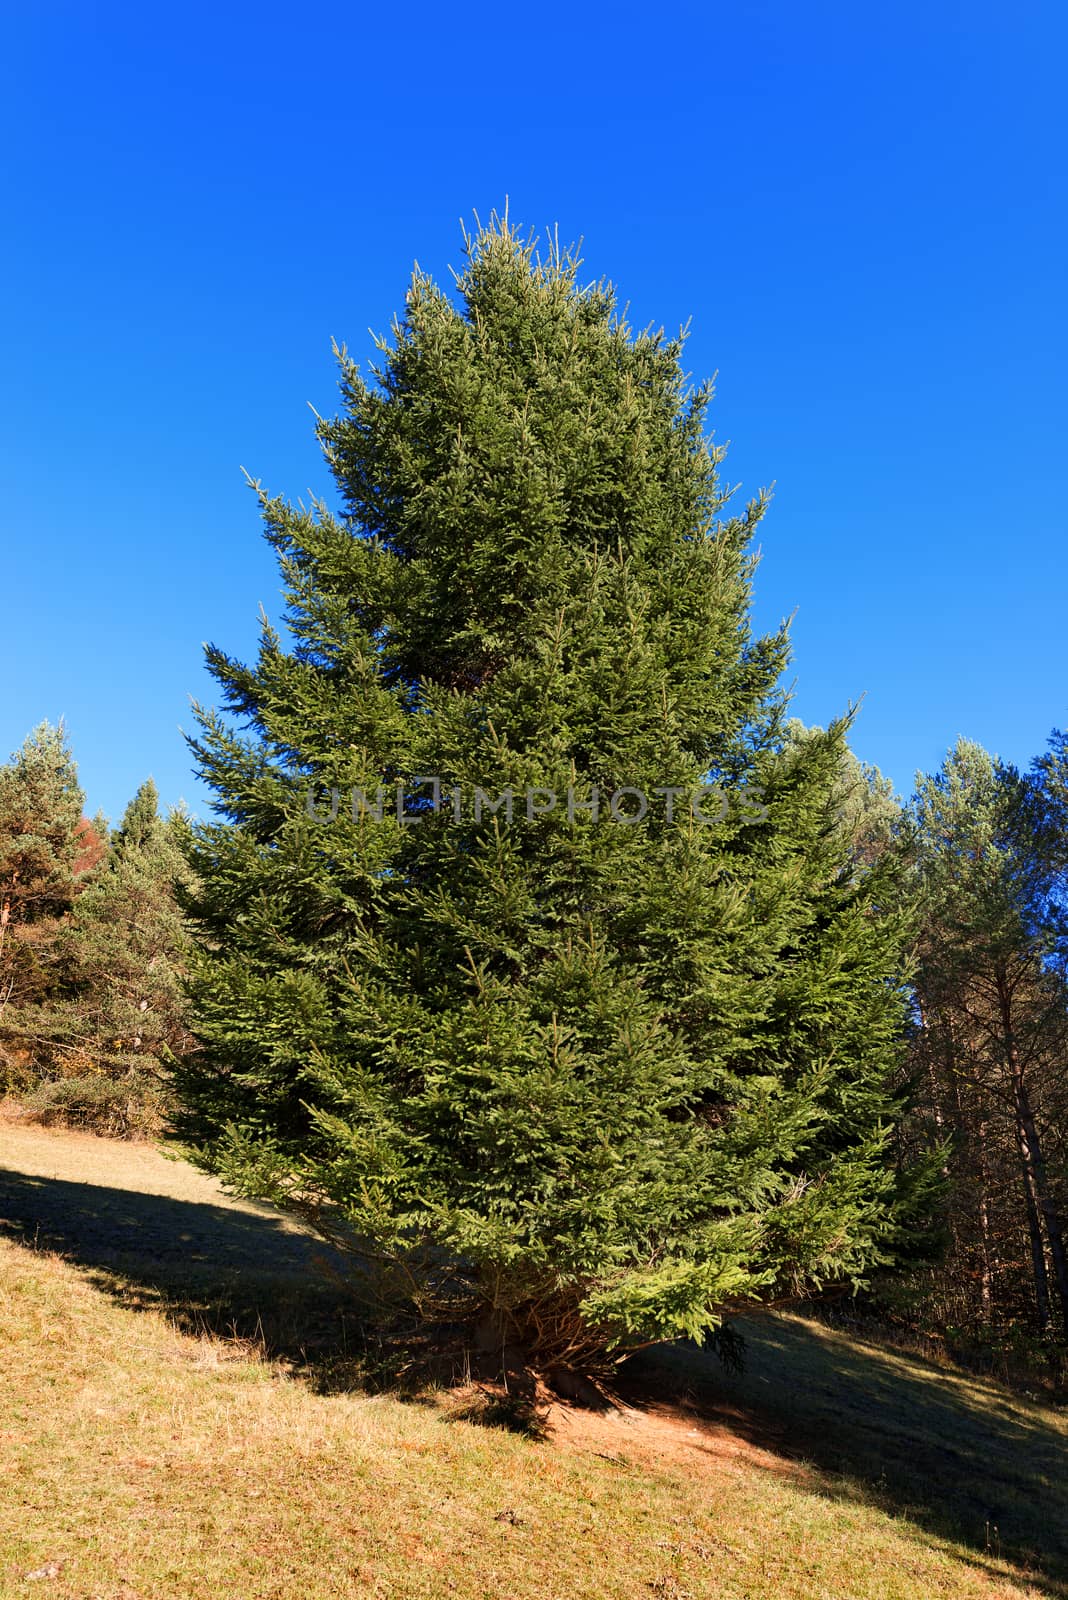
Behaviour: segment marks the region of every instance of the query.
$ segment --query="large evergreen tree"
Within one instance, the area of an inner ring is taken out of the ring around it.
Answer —
[[[731,515],[704,427],[709,390],[687,391],[677,340],[628,329],[606,286],[580,287],[575,260],[554,251],[542,261],[504,223],[471,240],[456,303],[418,271],[370,383],[340,351],[344,412],[318,429],[342,509],[259,498],[287,586],[289,642],[266,624],[255,665],[208,650],[226,711],[204,713],[195,749],[219,812],[191,841],[202,952],[195,980],[195,1025],[206,1047],[184,1075],[185,1101],[205,1159],[243,1192],[292,1204],[330,1234],[359,1238],[354,1265],[378,1264],[379,1285],[425,1314],[479,1320],[489,1341],[522,1347],[536,1367],[592,1369],[646,1342],[714,1332],[727,1309],[862,1275],[885,1255],[902,1213],[887,1154],[906,1001],[890,865],[859,866],[838,819],[844,723],[794,744],[783,737],[785,632],[754,638],[748,623],[754,535],[765,497]],[[706,783],[722,791],[701,803],[704,824],[689,803]],[[415,819],[397,819],[396,784]]]

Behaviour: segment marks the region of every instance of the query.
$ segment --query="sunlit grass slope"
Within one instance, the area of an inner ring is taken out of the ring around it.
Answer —
[[[209,1180],[145,1148],[0,1125],[0,1481],[0,1595],[76,1600],[239,1600],[390,1596],[400,1600],[578,1600],[582,1597],[722,1597],[731,1600],[930,1600],[931,1596],[1062,1595],[1068,1435],[1063,1418],[983,1385],[786,1317],[751,1323],[747,1375],[735,1380],[691,1352],[667,1352],[634,1376],[623,1410],[604,1416],[558,1409],[544,1443],[458,1419],[456,1395],[426,1395],[417,1403],[348,1387],[329,1285],[305,1289],[315,1246],[267,1211],[229,1202]]]

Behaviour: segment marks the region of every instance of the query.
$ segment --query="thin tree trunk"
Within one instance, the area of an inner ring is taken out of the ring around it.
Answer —
[[[992,1320],[993,1294],[993,1276],[991,1258],[991,1233],[989,1199],[989,1173],[986,1152],[987,1122],[983,1119],[978,1123],[977,1136],[978,1203],[980,1242],[980,1272],[981,1315],[984,1325],[989,1326]]]
[[[979,1321],[988,1327],[992,1318],[992,1277],[990,1263],[990,1225],[987,1192],[988,1188],[985,1146],[986,1121],[981,1119],[976,1130],[974,1126],[973,1105],[967,1101],[963,1086],[968,1081],[974,1088],[978,1080],[978,1069],[973,1067],[969,1080],[965,1078],[962,1068],[957,1065],[955,1043],[951,1029],[947,1029],[947,1067],[955,1104],[958,1135],[963,1136],[968,1154],[968,1175],[977,1174],[974,1217],[977,1221],[980,1294]],[[965,1255],[969,1263],[974,1259],[974,1248],[969,1247]],[[965,1254],[958,1245],[956,1253],[963,1266]],[[968,1276],[968,1296],[971,1301],[971,1272]],[[969,1203],[969,1225],[974,1218]]]
[[[1017,1119],[1016,1126],[1017,1149],[1020,1155],[1035,1291],[1036,1307],[1039,1331],[1044,1334],[1048,1331],[1051,1319],[1048,1280],[1041,1226],[1026,1142]]]
[[[1046,1302],[1045,1327],[1049,1322],[1049,1296],[1039,1215],[1045,1228],[1065,1336],[1068,1337],[1068,1269],[1061,1223],[1049,1192],[1039,1136],[1032,1109],[1012,1023],[1012,995],[1003,975],[999,973],[997,983],[1006,1052],[1012,1083],[1018,1148],[1025,1174],[1032,1239],[1032,1254],[1034,1258],[1037,1230]],[[1039,1283],[1036,1262],[1036,1289]]]

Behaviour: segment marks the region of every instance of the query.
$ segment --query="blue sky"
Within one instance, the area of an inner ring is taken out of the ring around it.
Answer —
[[[794,612],[796,714],[815,723],[865,695],[853,743],[905,791],[960,732],[1025,762],[1068,717],[1065,397],[1068,138],[1062,107],[1068,16],[1061,5],[792,3],[530,8],[240,4],[165,8],[62,0],[48,6],[0,6],[0,93],[3,345],[0,360],[0,515],[5,663],[0,694],[0,757],[38,720],[66,718],[91,808],[115,815],[149,772],[166,800],[203,805],[181,737],[191,695],[211,698],[200,642],[250,651],[260,603],[278,618],[277,580],[240,467],[289,496],[330,489],[306,408],[334,409],[333,335],[361,359],[400,304],[413,260],[441,277],[460,256],[460,220],[509,202],[512,218],[582,240],[589,275],[615,279],[636,323],[693,324],[687,363],[696,378],[719,371],[713,422],[743,493],[775,481],[754,598],[758,626]]]

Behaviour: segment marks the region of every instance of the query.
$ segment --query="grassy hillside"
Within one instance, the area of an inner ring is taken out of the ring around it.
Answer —
[[[738,1380],[692,1351],[663,1352],[629,1377],[625,1408],[603,1416],[557,1407],[543,1443],[463,1420],[472,1396],[445,1392],[409,1401],[356,1386],[350,1327],[327,1280],[314,1273],[315,1243],[269,1211],[228,1200],[209,1180],[147,1148],[0,1124],[0,1596],[46,1595],[61,1600],[371,1597],[523,1600],[711,1596],[733,1600],[883,1600],[1068,1594],[1068,1419],[987,1385],[783,1316],[750,1322],[748,1372]]]

